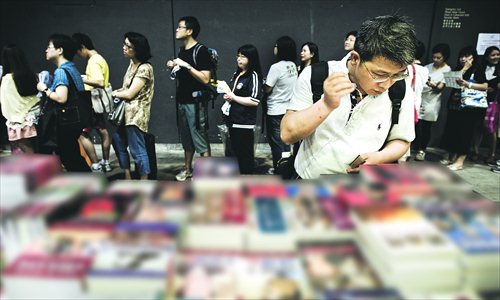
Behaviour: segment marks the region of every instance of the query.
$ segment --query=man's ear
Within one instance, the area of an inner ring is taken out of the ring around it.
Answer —
[[[352,49],[350,59],[352,64],[355,65],[359,64],[361,61],[359,53],[353,50]]]

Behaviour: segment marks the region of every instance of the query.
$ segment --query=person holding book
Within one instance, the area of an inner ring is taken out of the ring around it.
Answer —
[[[415,53],[416,41],[414,26],[403,17],[390,15],[373,18],[363,23],[358,33],[354,49],[340,61],[329,61],[329,75],[324,82],[324,93],[318,101],[314,102],[311,87],[311,71],[307,67],[301,74],[294,88],[290,104],[281,124],[281,139],[289,145],[303,139],[294,166],[299,178],[317,178],[321,175],[354,172],[359,170],[358,165],[351,164],[359,159],[360,163],[373,164],[389,163],[400,159],[407,151],[410,143],[414,138],[414,96],[407,92],[400,103],[400,109],[394,112],[388,89],[398,81],[403,80],[406,91],[411,89],[408,75],[407,66],[413,62]],[[398,116],[398,124],[392,124],[392,115]]]

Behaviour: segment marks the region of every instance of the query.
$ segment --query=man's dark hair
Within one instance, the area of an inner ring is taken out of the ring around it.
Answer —
[[[200,25],[196,17],[192,16],[186,16],[181,18],[180,18],[178,22],[184,21],[186,27],[186,31],[187,29],[191,29],[192,31],[192,36],[195,40],[199,34],[201,29],[200,26]]]
[[[254,71],[256,72],[260,80],[262,80],[262,74],[260,61],[258,52],[257,48],[253,45],[249,44],[246,44],[238,48],[237,53],[237,54],[241,54],[248,58],[248,72],[246,73],[250,73]]]
[[[37,76],[32,70],[29,65],[25,55],[21,48],[13,44],[10,44],[2,48],[1,63],[3,67],[4,74],[12,73],[14,82],[16,86],[18,93],[22,96],[27,96],[36,95],[38,91],[36,87],[38,80]]]
[[[382,57],[388,60],[403,66],[411,64],[414,60],[416,41],[416,36],[414,27],[405,17],[394,15],[378,16],[373,19],[363,22],[358,32],[354,49],[360,56],[362,61],[369,61],[378,56]]]
[[[279,38],[278,38],[276,42],[277,52],[277,57],[280,62],[282,60],[295,62],[297,57],[296,45],[294,40],[291,37],[287,36],[283,36]]]
[[[432,54],[439,53],[441,53],[443,56],[445,62],[449,57],[450,55],[450,48],[448,44],[442,43],[438,43],[440,44],[436,44],[432,49]]]
[[[68,60],[72,61],[75,55],[78,48],[78,47],[75,41],[70,37],[64,34],[53,34],[48,38],[49,44],[51,41],[55,49],[63,48],[63,57]]]
[[[419,40],[417,40],[415,55],[415,59],[420,60],[423,56],[425,52],[425,46],[423,42]]]
[[[128,32],[124,34],[124,39],[128,39],[134,49],[136,57],[141,63],[147,62],[152,56],[151,54],[149,42],[145,36],[139,33],[133,32]]]
[[[351,31],[346,34],[345,39],[345,40],[350,36],[352,36],[357,37],[358,31],[354,30],[355,31]]]
[[[72,36],[72,37],[78,45],[78,49],[82,49],[84,45],[88,50],[94,50],[95,48],[92,41],[88,35],[81,33],[74,33]]]

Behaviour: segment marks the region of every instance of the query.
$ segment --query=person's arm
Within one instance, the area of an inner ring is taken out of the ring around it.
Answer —
[[[382,150],[375,152],[366,153],[359,155],[365,160],[364,164],[379,164],[390,163],[396,161],[402,157],[408,150],[410,146],[409,142],[399,139],[395,139],[387,143]],[[348,173],[355,172],[359,172],[359,167],[354,169],[348,168],[347,171]]]
[[[266,84],[264,84],[264,92],[267,94],[271,94],[271,93],[273,89],[273,87],[269,86]]]
[[[83,82],[86,84],[91,86],[95,88],[104,88],[104,80],[91,80],[87,78],[83,78]]]
[[[38,92],[39,91],[45,93],[46,96],[51,100],[62,104],[66,102],[68,97],[68,87],[62,84],[58,85],[55,90],[55,91],[50,90],[47,86],[47,85],[41,82],[40,81],[37,85]]]
[[[210,81],[211,76],[211,72],[208,70],[198,70],[192,66],[190,64],[179,58],[177,58],[173,60],[174,64],[186,69],[190,75],[194,78],[199,82],[203,84],[208,84]]]
[[[466,87],[477,90],[482,91],[487,91],[488,87],[488,83],[487,82],[481,83],[474,83],[466,81],[462,79],[459,79],[455,82],[462,87]]]
[[[253,73],[251,82],[248,87],[249,90],[252,91],[251,95],[246,97],[238,96],[231,92],[224,95],[224,99],[230,102],[234,101],[242,105],[247,106],[256,106],[260,103],[260,99],[262,96],[261,90],[262,88],[262,84],[259,79],[256,73]]]
[[[282,120],[281,125],[281,131],[280,135],[282,140],[287,144],[292,144],[312,134],[317,127],[327,118],[330,113],[340,105],[340,99],[355,90],[355,86],[348,78],[346,74],[342,73],[333,73],[323,83],[324,94],[322,98],[308,108],[298,111],[288,110]],[[300,84],[304,84],[303,80]],[[296,92],[294,88],[294,94]]]
[[[131,85],[128,89],[124,88],[117,90],[116,90],[112,92],[112,96],[115,97],[126,100],[132,100],[139,94],[140,90],[144,87],[146,83],[146,79],[141,77],[136,76],[132,81]]]
[[[436,83],[431,80],[428,80],[426,84],[431,88],[434,93],[439,93],[446,87],[445,83],[441,82]]]
[[[231,103],[233,101],[234,101],[245,106],[259,106],[257,105],[261,102],[259,100],[251,97],[243,97],[234,95],[234,93],[229,93],[224,95],[224,99]]]

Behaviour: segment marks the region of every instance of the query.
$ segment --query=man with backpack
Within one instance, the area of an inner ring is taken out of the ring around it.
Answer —
[[[405,18],[397,16],[381,16],[364,22],[359,30],[354,50],[341,60],[328,62],[328,75],[323,84],[323,94],[317,101],[313,101],[313,89],[311,85],[312,68],[308,67],[301,74],[295,87],[290,105],[281,124],[281,139],[289,145],[303,139],[297,155],[294,166],[299,178],[316,178],[323,174],[332,174],[356,172],[360,164],[376,164],[394,162],[404,155],[415,136],[414,129],[414,106],[412,94],[403,92],[410,89],[406,67],[414,61],[416,38],[414,28]]]
[[[176,39],[182,41],[184,45],[180,50],[178,57],[167,62],[167,67],[172,69],[172,74],[177,80],[176,100],[177,104],[180,134],[185,158],[185,169],[176,175],[177,181],[184,181],[192,176],[192,162],[195,151],[201,155],[206,157],[210,156],[210,146],[207,131],[208,125],[207,104],[210,97],[207,87],[209,85],[212,74],[213,64],[209,53],[208,48],[198,43],[196,39],[200,31],[200,25],[197,19],[191,16],[187,16],[179,19],[176,31]]]

